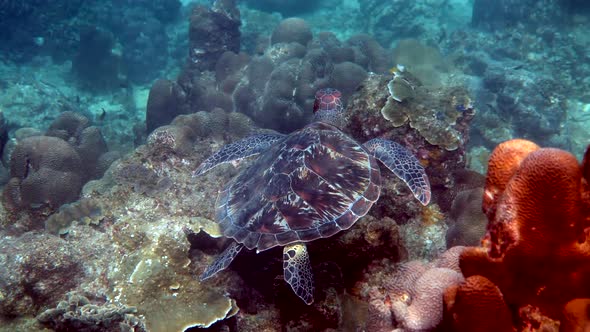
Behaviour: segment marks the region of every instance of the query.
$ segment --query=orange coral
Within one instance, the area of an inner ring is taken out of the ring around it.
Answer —
[[[449,315],[448,320],[452,326],[452,330],[458,332],[508,332],[514,330],[511,319],[511,315],[500,291],[493,283],[484,277],[480,276],[471,276],[465,280],[462,284],[450,287],[445,291],[444,298],[446,309],[446,315]]]
[[[571,301],[565,306],[564,311],[564,320],[563,318],[560,331],[567,332],[582,332],[590,330],[590,299],[576,299]]]
[[[465,277],[482,275],[498,286],[510,307],[516,309],[529,305],[539,308],[544,315],[559,319],[565,304],[574,298],[590,296],[590,193],[588,184],[590,146],[581,167],[573,155],[562,150],[550,148],[539,148],[533,143],[522,140],[511,140],[498,146],[491,155],[483,203],[483,208],[488,218],[487,232],[482,242],[483,246],[467,248],[461,256],[460,266]]]
[[[539,146],[532,142],[520,139],[513,139],[497,146],[490,156],[488,164],[488,170],[486,178],[486,183],[483,201],[483,209],[487,216],[492,219],[495,212],[495,207],[497,200],[504,190],[509,180],[520,166],[521,163],[528,154],[539,149]]]

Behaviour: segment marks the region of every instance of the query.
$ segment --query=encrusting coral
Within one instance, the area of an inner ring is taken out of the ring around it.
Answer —
[[[532,317],[538,321],[562,320],[565,304],[576,298],[590,297],[590,288],[587,281],[590,277],[590,191],[589,187],[590,147],[586,153],[582,165],[568,152],[553,148],[540,148],[531,142],[523,140],[512,140],[499,145],[491,155],[483,202],[483,208],[488,218],[487,232],[482,242],[483,246],[467,248],[461,255],[460,264],[462,272],[468,280],[473,276],[485,277],[501,291],[501,297],[512,311],[513,320],[520,323],[515,327],[527,324]],[[453,326],[463,331],[473,331],[475,327],[464,326],[465,316],[474,314],[475,306],[465,312],[455,306],[447,304],[453,314]],[[448,293],[447,300],[457,302],[457,298]],[[482,329],[480,321],[479,331],[498,331],[493,328]],[[470,296],[482,296],[481,292],[472,292]]]
[[[60,301],[56,308],[49,309],[37,316],[38,321],[44,325],[58,331],[116,331],[141,332],[147,331],[144,322],[136,315],[137,309],[133,307],[101,303],[94,303],[84,296],[74,293],[67,293],[67,301]]]
[[[101,207],[96,201],[87,198],[83,198],[75,202],[67,204],[65,204],[60,207],[59,211],[51,215],[45,222],[45,228],[47,232],[57,235],[60,234],[64,234],[68,232],[70,226],[76,221],[81,222],[85,224],[96,223],[100,220],[101,212]]]
[[[389,95],[385,104],[381,110],[381,114],[397,128],[406,124],[415,129],[431,144],[440,146],[450,151],[457,149],[464,144],[460,130],[461,119],[467,116],[473,116],[474,110],[466,91],[456,87],[450,81],[448,87],[434,89],[431,91],[407,70],[400,74],[395,74],[393,78],[388,84]]]

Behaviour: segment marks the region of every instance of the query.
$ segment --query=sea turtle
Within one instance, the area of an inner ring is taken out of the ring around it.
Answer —
[[[198,176],[223,163],[238,161],[243,158],[259,154],[256,160],[226,184],[219,194],[216,203],[216,220],[224,236],[235,239],[200,276],[201,281],[211,277],[228,266],[244,246],[259,252],[278,246],[283,246],[283,259],[284,277],[296,294],[307,304],[313,303],[313,277],[305,243],[321,238],[326,238],[351,227],[360,217],[364,216],[379,197],[381,185],[381,175],[377,160],[381,162],[406,184],[418,200],[425,205],[430,201],[431,193],[429,181],[424,169],[417,159],[405,148],[399,144],[385,139],[377,138],[361,144],[341,131],[337,126],[342,124],[344,111],[341,101],[341,94],[337,89],[328,88],[317,91],[315,97],[313,122],[301,129],[290,134],[258,134],[227,145],[208,158],[195,170],[194,175]]]

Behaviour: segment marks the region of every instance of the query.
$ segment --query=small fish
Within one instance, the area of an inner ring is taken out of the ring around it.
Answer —
[[[396,64],[395,66],[389,69],[389,73],[391,74],[402,73],[405,71],[405,66],[401,64]]]
[[[468,104],[459,104],[455,106],[456,111],[463,113],[467,112],[468,111],[472,111],[473,109],[473,105],[470,103],[466,103]]]
[[[444,39],[446,39],[447,35],[446,29],[441,29],[438,39],[437,43],[439,44],[443,42]]]
[[[129,89],[131,86],[129,81],[127,80],[121,80],[119,83],[119,87],[123,89]]]
[[[104,121],[105,118],[107,114],[106,110],[103,108],[101,108],[101,112],[102,111],[98,117],[99,122],[100,121]]]
[[[45,41],[43,37],[37,36],[39,37],[34,37],[33,40],[34,44],[38,46],[39,46],[39,47],[44,45]]]

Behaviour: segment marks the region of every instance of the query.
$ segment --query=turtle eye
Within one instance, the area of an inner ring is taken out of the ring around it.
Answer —
[[[321,102],[321,98],[316,97],[314,103],[313,108],[313,112],[314,114],[318,112],[316,111],[319,111],[320,106]]]

